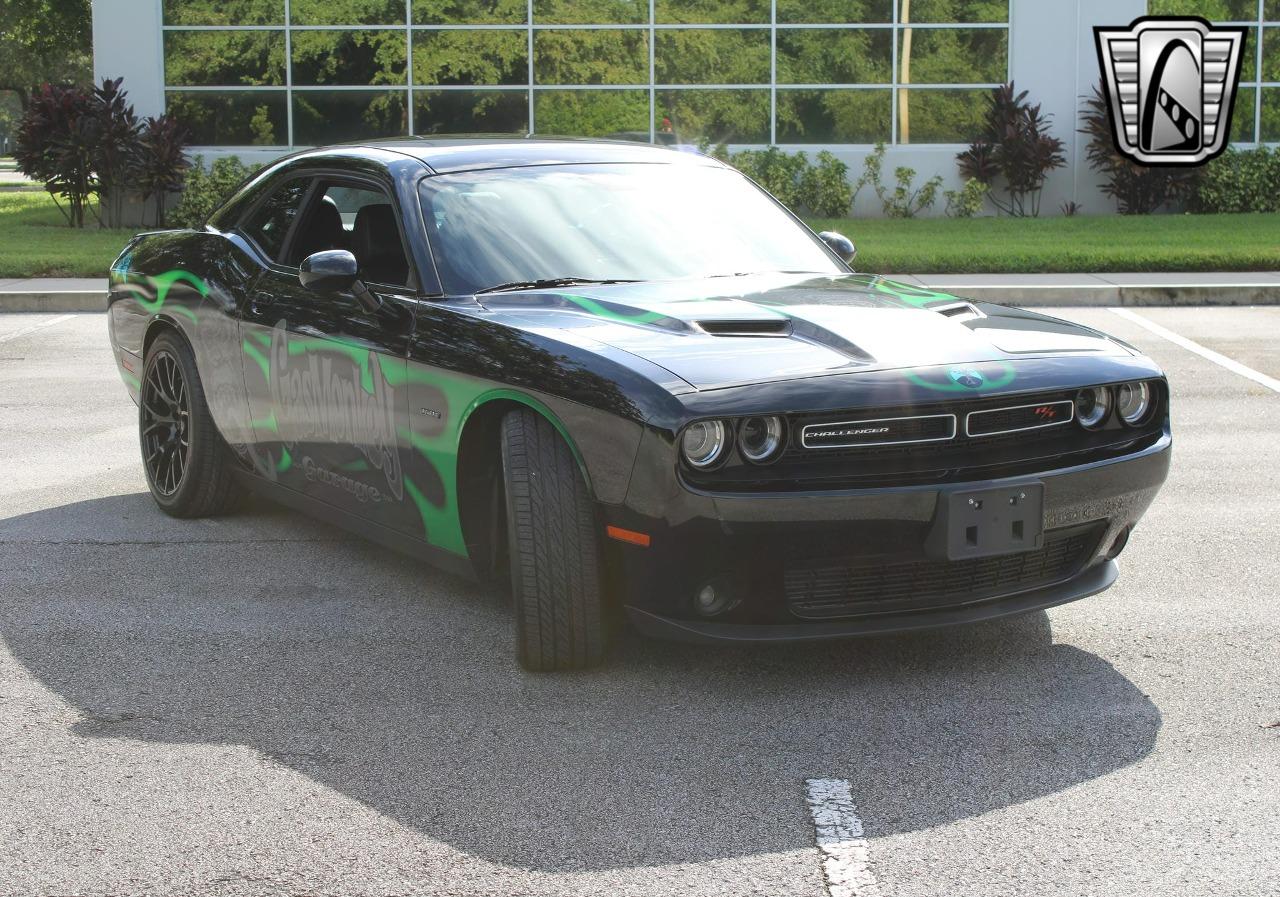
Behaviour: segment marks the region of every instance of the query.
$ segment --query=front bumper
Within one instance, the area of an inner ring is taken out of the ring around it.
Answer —
[[[1167,430],[1153,444],[1128,456],[1006,480],[811,493],[709,494],[660,480],[660,473],[638,464],[626,505],[606,510],[609,523],[652,535],[649,548],[611,543],[612,584],[635,627],[656,635],[683,640],[772,641],[820,639],[905,631],[985,620],[1054,606],[1101,592],[1114,582],[1119,572],[1109,555],[1141,518],[1168,474],[1172,440]],[[862,574],[874,578],[875,570],[927,570],[912,581],[937,581],[937,559],[926,555],[925,540],[933,527],[940,497],[951,491],[993,488],[1030,481],[1044,483],[1045,538],[1078,536],[1075,555],[1040,578],[1004,579],[979,594],[962,594],[953,575],[947,582],[945,595],[899,594],[894,601],[859,605],[814,615],[795,600],[795,568],[852,559]],[[709,581],[734,593],[735,608],[708,620],[694,610],[693,596]]]

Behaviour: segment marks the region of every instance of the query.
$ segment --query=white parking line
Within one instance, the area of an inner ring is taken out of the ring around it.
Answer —
[[[806,795],[815,828],[815,843],[822,855],[824,877],[831,897],[881,897],[878,883],[871,868],[869,846],[853,800],[849,781],[840,779],[806,779]]]
[[[39,330],[45,328],[73,319],[76,316],[72,314],[64,314],[53,318],[30,325],[8,334],[0,335],[0,343],[11,341],[30,334]]]
[[[1113,308],[1110,311],[1177,345],[1227,369],[1262,385],[1276,392],[1280,392],[1280,381],[1237,362],[1178,334],[1125,308]]]

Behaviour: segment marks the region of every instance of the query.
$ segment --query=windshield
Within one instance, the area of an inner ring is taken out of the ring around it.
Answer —
[[[523,167],[444,175],[426,178],[421,189],[424,216],[445,292],[456,296],[507,285],[556,280],[662,280],[779,271],[845,274],[817,239],[745,178],[730,169],[684,164],[616,164]]]

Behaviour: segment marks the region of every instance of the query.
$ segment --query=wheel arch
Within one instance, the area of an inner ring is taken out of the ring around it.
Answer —
[[[142,346],[142,357],[144,364],[150,347],[161,333],[168,331],[174,332],[194,350],[194,346],[190,337],[183,328],[173,317],[166,314],[161,313],[153,316],[146,326]]]
[[[545,418],[556,430],[568,446],[575,459],[589,494],[595,499],[590,475],[581,452],[565,424],[553,410],[537,398],[514,389],[496,389],[478,397],[465,409],[459,428],[458,461],[455,479],[459,524],[476,574],[484,581],[497,580],[505,561],[505,499],[500,438],[503,418],[511,411],[524,407]]]

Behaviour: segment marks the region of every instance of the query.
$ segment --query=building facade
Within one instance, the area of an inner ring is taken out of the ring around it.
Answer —
[[[1251,27],[1232,132],[1238,145],[1280,141],[1280,0],[93,0],[96,76],[122,77],[139,114],[177,113],[192,132],[197,151],[263,161],[298,147],[387,136],[493,133],[601,136],[678,144],[725,143],[734,148],[776,145],[788,150],[831,151],[857,169],[876,143],[887,144],[886,175],[901,165],[914,168],[919,180],[941,174],[948,189],[960,185],[954,157],[975,134],[989,90],[1011,79],[1052,117],[1054,133],[1065,142],[1068,166],[1054,174],[1043,198],[1046,211],[1071,200],[1091,214],[1112,211],[1084,158],[1085,142],[1077,132],[1080,101],[1100,82],[1092,26],[1123,26],[1144,13],[1192,14]],[[878,204],[863,194],[857,212],[875,215]]]

